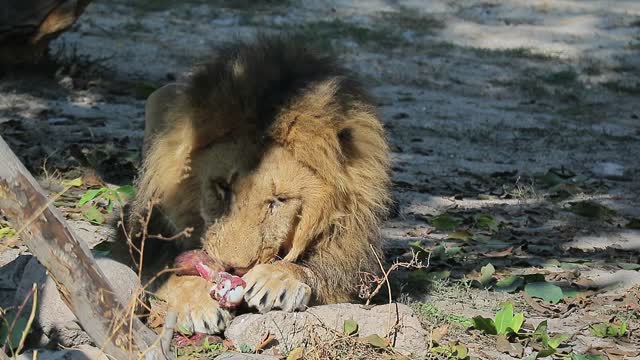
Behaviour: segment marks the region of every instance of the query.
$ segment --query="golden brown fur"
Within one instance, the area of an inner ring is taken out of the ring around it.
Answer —
[[[379,223],[388,203],[388,150],[382,127],[369,100],[353,78],[329,59],[318,56],[293,40],[264,38],[253,44],[241,44],[224,48],[217,59],[196,71],[185,88],[179,91],[175,101],[147,140],[144,164],[138,185],[139,192],[132,206],[135,213],[141,211],[152,198],[159,199],[156,212],[162,225],[148,233],[176,231],[188,226],[196,228],[192,241],[183,243],[183,248],[201,246],[233,272],[243,274],[248,286],[246,301],[263,312],[277,307],[287,310],[303,309],[309,301],[314,304],[352,301],[355,297],[359,271],[376,271],[375,251],[380,252]],[[189,312],[194,328],[214,332],[224,328],[219,316],[202,315],[212,304],[205,292],[206,284],[198,280],[173,278],[161,290],[181,312]]]

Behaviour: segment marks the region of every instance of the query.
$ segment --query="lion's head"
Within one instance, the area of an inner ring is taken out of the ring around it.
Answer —
[[[228,187],[216,185],[209,192],[220,197],[216,201],[228,201],[228,211],[208,227],[204,241],[207,252],[241,274],[256,264],[281,259],[293,262],[302,259],[307,252],[317,252],[325,242],[333,241],[346,252],[350,252],[351,242],[365,242],[375,237],[380,218],[388,199],[388,167],[387,148],[382,128],[371,107],[355,94],[348,81],[335,78],[313,84],[283,108],[265,135],[267,145],[257,165],[253,170],[231,182]]]

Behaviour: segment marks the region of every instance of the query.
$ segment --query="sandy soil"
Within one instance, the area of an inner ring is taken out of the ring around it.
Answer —
[[[577,354],[589,351],[616,356],[615,349],[630,349],[624,357],[638,356],[639,336],[637,308],[624,301],[640,284],[640,271],[620,263],[639,263],[640,232],[632,220],[640,218],[640,3],[633,1],[521,0],[487,1],[197,1],[179,3],[163,1],[119,1],[91,3],[79,23],[53,43],[52,52],[58,63],[54,76],[18,73],[0,79],[0,133],[32,171],[40,174],[46,158],[46,169],[57,169],[66,177],[72,177],[80,166],[96,168],[102,177],[114,184],[130,184],[137,165],[143,127],[144,98],[156,87],[185,75],[193,64],[206,59],[220,42],[262,31],[298,32],[322,49],[336,53],[348,67],[360,73],[376,97],[393,151],[394,191],[398,211],[384,226],[390,260],[407,255],[410,242],[418,241],[429,252],[439,245],[458,249],[433,262],[430,272],[449,271],[448,279],[434,282],[426,290],[416,284],[416,274],[398,278],[407,283],[401,297],[421,310],[426,303],[440,312],[422,311],[427,329],[449,322],[446,314],[470,316],[494,314],[501,301],[512,299],[531,325],[548,318],[550,331],[572,334],[567,343]],[[489,262],[496,267],[495,279],[510,275],[545,274],[547,280],[592,290],[616,282],[622,286],[588,293],[545,308],[525,298],[522,290],[507,294],[472,286],[473,275]],[[495,339],[475,330],[452,332],[447,337],[461,342],[482,359],[512,358],[496,350]],[[629,323],[631,336],[602,339],[591,336],[588,325],[617,317]],[[14,259],[24,248],[4,251],[1,265],[17,267]],[[459,222],[444,227],[437,219],[442,213]]]

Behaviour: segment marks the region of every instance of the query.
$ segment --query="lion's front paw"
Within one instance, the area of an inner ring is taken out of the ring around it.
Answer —
[[[188,332],[208,334],[218,334],[223,332],[227,328],[233,316],[227,310],[220,308],[218,302],[212,299],[209,292],[212,284],[202,278],[195,276],[171,276],[168,280],[157,293],[159,297],[167,301],[170,310],[178,313],[178,327]]]
[[[247,273],[243,278],[246,284],[245,300],[249,306],[257,308],[259,312],[264,313],[269,311],[273,308],[281,309],[287,311],[304,310],[309,302],[311,294],[311,288],[306,284],[297,279],[296,277],[279,266],[271,264],[262,264],[256,266]]]

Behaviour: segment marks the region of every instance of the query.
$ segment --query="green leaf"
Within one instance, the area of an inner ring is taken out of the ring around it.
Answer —
[[[573,298],[577,296],[579,292],[578,289],[572,288],[562,288],[564,298]]]
[[[499,230],[499,224],[491,215],[487,214],[477,214],[473,216],[474,224],[477,228],[488,230],[495,232]]]
[[[114,205],[114,201],[110,200],[108,201],[107,210],[106,208],[107,213],[111,214],[113,211]]]
[[[640,229],[640,218],[632,218],[625,226],[626,228],[633,229]]]
[[[495,267],[490,263],[488,263],[488,264],[482,267],[481,270],[481,275],[479,280],[482,285],[488,285],[491,281],[495,272]]]
[[[448,248],[447,247],[445,254],[449,257],[456,254],[460,253],[462,251],[462,247],[456,246]]]
[[[559,345],[570,338],[570,336],[566,334],[558,334],[552,337],[551,338],[548,332],[548,324],[546,319],[537,325],[532,336],[532,341],[539,343],[543,346],[543,349],[539,352],[537,357],[543,357],[551,355],[556,353]]]
[[[184,324],[182,324],[177,327],[177,330],[179,333],[188,337],[194,334],[193,333],[193,332],[188,329]]]
[[[476,316],[472,318],[473,322],[473,327],[476,329],[483,331],[487,334],[492,335],[497,335],[497,330],[494,321],[491,319],[485,318],[481,316]]]
[[[443,231],[448,231],[455,230],[458,226],[462,224],[461,220],[450,215],[445,213],[439,215],[432,218],[430,224],[438,230]]]
[[[594,324],[589,327],[590,333],[595,336],[603,338],[608,337],[616,337],[623,336],[627,330],[627,326],[625,322],[622,322],[618,324],[614,323],[609,323],[606,322],[602,323]]]
[[[524,322],[524,315],[523,313],[519,313],[514,315],[511,325],[510,329],[512,332],[517,334],[521,328]]]
[[[581,216],[590,218],[595,219],[607,219],[616,213],[614,211],[604,206],[593,201],[582,201],[580,202],[574,202],[569,205],[568,210],[572,212]]]
[[[541,176],[536,176],[536,181],[548,187],[551,187],[560,184],[564,182],[564,179],[556,174],[550,171],[547,172],[547,173]]]
[[[420,260],[425,260],[429,258],[429,251],[428,251],[422,247],[421,242],[419,240],[415,241],[409,242],[410,249],[417,255]]]
[[[70,180],[63,180],[62,182],[62,186],[65,187],[78,187],[83,185],[82,177],[77,177],[77,178]]]
[[[103,188],[96,189],[92,189],[85,192],[85,193],[78,202],[76,206],[80,207],[104,193],[109,189],[105,187],[101,187]]]
[[[446,247],[443,245],[437,245],[431,252],[430,259],[433,260],[445,260],[446,258]]]
[[[540,322],[534,331],[533,335],[532,333],[532,337],[535,341],[535,339],[539,339],[546,342],[545,338],[548,339],[548,325],[547,320],[542,320],[544,321]]]
[[[0,346],[5,344],[13,349],[17,349],[19,345],[22,335],[26,329],[28,321],[26,317],[19,317],[16,321],[11,333],[9,333],[9,328],[10,324],[14,321],[15,317],[14,316],[10,316],[2,320],[2,324],[0,327]]]
[[[545,282],[545,278],[544,274],[537,273],[535,274],[527,274],[523,275],[523,277],[526,283],[543,282]]]
[[[621,268],[625,270],[639,270],[640,268],[640,264],[632,263],[618,262],[617,265],[618,266]]]
[[[453,353],[452,355],[455,355],[455,358],[459,359],[463,359],[467,358],[468,354],[468,348],[463,345],[459,344],[457,344],[450,347]]]
[[[105,221],[104,215],[96,208],[94,207],[88,207],[82,211],[84,217],[89,221],[96,224],[103,224]]]
[[[447,270],[442,270],[444,271],[427,271],[425,275],[426,276],[426,280],[431,282],[443,280],[450,278],[451,272]]]
[[[524,284],[524,280],[518,276],[510,275],[498,281],[494,286],[494,290],[500,292],[514,292],[521,288]]]
[[[108,241],[102,241],[94,246],[91,250],[93,255],[96,257],[103,257],[108,256],[111,252],[112,247],[113,243]]]
[[[462,230],[464,231],[459,231],[453,232],[448,234],[448,239],[455,240],[457,240],[468,241],[472,239],[473,234],[466,230]]]
[[[125,185],[116,189],[115,191],[120,197],[121,195],[120,201],[125,201],[131,198],[135,197],[136,191],[134,187],[130,185]]]
[[[564,342],[570,338],[570,335],[566,334],[558,334],[554,336],[550,338],[549,338],[545,345],[546,345],[551,348],[556,349],[560,346],[560,344]]]
[[[562,290],[559,286],[546,282],[533,282],[535,283],[530,283],[525,286],[525,291],[529,296],[542,299],[548,302],[557,303],[563,299],[564,295]]]
[[[252,353],[253,351],[253,350],[250,345],[249,345],[245,343],[241,343],[239,346],[239,349],[241,353]]]
[[[520,313],[514,315],[513,310],[513,304],[509,302],[505,302],[502,306],[501,310],[497,311],[494,323],[496,330],[499,335],[502,334],[517,333],[520,329],[524,321],[524,314]]]
[[[349,320],[345,320],[343,326],[343,331],[345,335],[351,335],[355,334],[358,330],[358,326],[357,322],[351,319]]]
[[[497,312],[495,318],[494,322],[496,330],[498,334],[506,334],[508,329],[511,325],[513,318],[513,305],[510,303],[505,303],[501,309],[501,310]]]
[[[4,239],[13,238],[16,234],[16,230],[13,228],[9,226],[5,226],[7,227],[0,227],[0,239]]]

